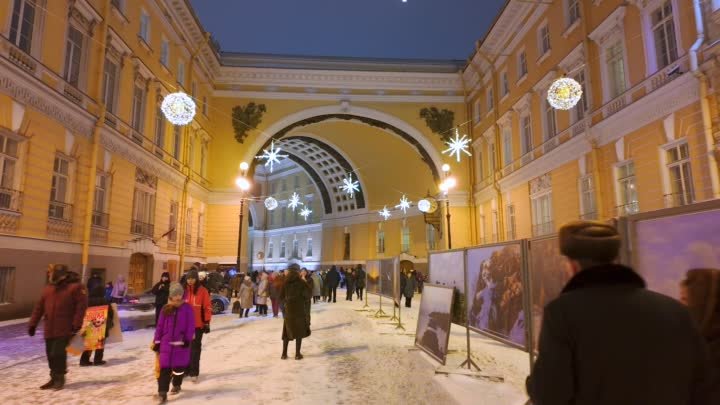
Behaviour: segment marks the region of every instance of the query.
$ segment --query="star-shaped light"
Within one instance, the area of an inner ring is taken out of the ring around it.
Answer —
[[[294,211],[300,205],[304,205],[300,200],[300,199],[299,195],[295,192],[291,195],[288,205],[289,209],[290,208]]]
[[[468,146],[471,140],[464,134],[461,139],[457,128],[455,131],[455,138],[445,143],[450,147],[442,152],[445,154],[446,153],[451,156],[456,155],[457,162],[460,162],[460,153],[462,152],[470,156],[472,156],[468,149]]]
[[[400,204],[396,205],[396,208],[398,208],[403,211],[404,214],[406,214],[408,208],[410,208],[411,200],[410,202],[404,194],[400,200]]]
[[[351,198],[353,198],[355,192],[359,192],[359,183],[357,180],[353,182],[352,173],[351,174],[350,172],[349,177],[343,179],[343,185],[339,187],[348,194],[349,194]]]
[[[267,159],[263,166],[268,166],[269,164],[271,174],[273,171],[273,167],[274,163],[280,163],[279,158],[284,158],[289,156],[286,154],[280,154],[281,148],[275,148],[274,145],[274,140],[272,140],[270,149],[264,149],[262,155],[256,157],[256,159]]]
[[[312,212],[311,210],[306,207],[300,211],[300,215],[303,216],[306,221],[307,221],[308,217]]]
[[[387,208],[387,206],[384,206],[383,210],[379,211],[378,210],[379,215],[383,217],[385,219],[383,220],[387,220],[391,215],[390,211]]]

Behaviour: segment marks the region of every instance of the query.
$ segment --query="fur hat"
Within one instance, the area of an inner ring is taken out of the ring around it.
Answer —
[[[559,231],[559,242],[561,254],[575,260],[588,260],[603,263],[610,263],[618,257],[619,251],[621,244],[621,238],[615,227],[601,222],[591,221],[575,221],[565,224]]]
[[[184,290],[181,284],[176,282],[172,282],[170,286],[169,291],[169,297],[181,296],[184,294]]]

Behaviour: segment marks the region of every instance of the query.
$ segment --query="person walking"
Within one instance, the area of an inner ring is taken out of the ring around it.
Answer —
[[[306,312],[306,302],[309,301],[309,293],[308,284],[301,277],[299,273],[299,266],[296,264],[291,264],[288,270],[285,284],[282,294],[285,304],[284,318],[282,335],[283,349],[281,359],[287,359],[287,352],[289,341],[295,340],[295,359],[300,360],[304,357],[301,353],[302,339],[309,337],[311,333],[310,329],[309,316]]]
[[[81,355],[79,365],[82,367],[94,365],[97,366],[103,365],[107,363],[103,358],[105,341],[109,335],[111,330],[114,326],[114,313],[112,305],[105,299],[104,292],[104,288],[101,281],[101,284],[96,284],[93,290],[89,290],[88,307],[107,307],[107,314],[105,320],[105,333],[99,348],[94,349],[94,354],[93,362],[90,362],[90,358],[93,352],[93,350],[85,350]],[[92,342],[97,345],[98,342]]]
[[[567,265],[574,275],[566,285],[559,296],[545,307],[539,341],[539,355],[525,384],[532,404],[636,405],[709,404],[709,367],[706,347],[687,309],[679,302],[669,297],[647,290],[644,280],[629,267],[615,264],[621,245],[620,236],[615,228],[602,222],[578,221],[563,225],[558,234],[560,251],[567,259]]]
[[[327,270],[323,270],[319,272],[321,277],[322,282],[321,287],[322,285],[321,293],[323,303],[324,302],[329,302],[329,283],[328,285],[327,275],[328,271]]]
[[[191,354],[190,363],[187,370],[188,374],[192,382],[197,382],[199,376],[203,334],[210,334],[210,324],[212,316],[212,309],[210,300],[210,296],[206,288],[200,284],[198,272],[195,270],[191,270],[186,275],[186,284],[183,300],[190,305],[193,310],[195,319],[195,327],[194,338],[191,345]]]
[[[714,403],[720,403],[720,269],[692,269],[687,272],[685,279],[681,282],[680,293],[680,301],[686,305],[692,317],[695,321],[708,346],[713,377],[711,385]]]
[[[98,286],[102,287],[103,285],[103,281],[100,275],[97,271],[93,271],[91,275],[86,284],[88,292],[92,292]]]
[[[353,296],[355,293],[355,276],[354,272],[351,268],[347,268],[345,280],[346,278],[346,299],[347,301],[351,301],[353,300]]]
[[[257,291],[257,302],[259,306],[260,312],[260,316],[267,317],[267,311],[268,307],[267,303],[269,295],[269,289],[268,274],[263,271],[259,277],[260,280],[258,284]]]
[[[128,287],[124,275],[118,275],[117,279],[112,291],[111,296],[112,302],[118,304],[122,304],[127,293]]]
[[[417,293],[422,294],[424,283],[426,278],[422,272],[420,271],[415,271],[417,286]]]
[[[269,286],[270,290],[270,298],[272,306],[273,313],[273,317],[277,318],[279,314],[280,305],[281,301],[281,294],[284,282],[284,276],[280,273],[273,273],[270,278],[270,282]]]
[[[241,309],[239,317],[249,317],[249,312],[253,305],[254,289],[254,285],[250,276],[245,276],[240,288],[238,295],[240,301],[240,305]]]
[[[314,271],[311,277],[313,289],[312,288],[313,303],[317,303],[320,299],[322,291],[322,287],[323,283],[322,279],[318,271]]]
[[[161,312],[154,336],[153,349],[159,356],[160,373],[157,380],[160,403],[166,403],[169,390],[171,395],[180,393],[185,372],[191,364],[192,351],[191,347],[196,331],[196,325],[195,314],[191,305],[186,302],[183,298],[184,291],[182,285],[178,283],[172,283],[169,288],[168,304],[164,306]],[[172,382],[172,389],[169,388]]]
[[[82,326],[88,302],[87,292],[81,283],[79,275],[74,272],[70,272],[66,265],[54,265],[51,270],[50,283],[44,288],[40,299],[35,306],[28,325],[28,333],[31,337],[35,335],[38,323],[43,319],[44,327],[45,350],[50,372],[50,380],[39,389],[49,389],[60,390],[64,387],[67,370],[67,354],[66,349],[72,336],[78,333]]]
[[[401,290],[402,294],[405,298],[405,307],[411,308],[411,304],[416,288],[416,279],[414,270],[410,269],[400,274],[401,280]]]
[[[366,272],[363,270],[362,265],[358,265],[355,272],[355,286],[358,300],[362,300],[364,291],[366,284]]]
[[[340,280],[340,275],[337,270],[335,266],[333,265],[327,275],[326,280],[328,284],[328,303],[332,298],[332,302],[335,303],[337,298],[337,290]]]
[[[151,291],[155,296],[155,324],[157,325],[160,313],[163,307],[167,304],[169,291],[170,281],[170,277],[169,272],[163,272],[160,281],[154,285]]]

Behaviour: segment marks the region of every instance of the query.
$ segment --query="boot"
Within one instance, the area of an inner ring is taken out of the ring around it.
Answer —
[[[281,357],[282,360],[286,360],[288,358],[287,354],[287,350],[289,342],[288,340],[283,340],[283,351]]]
[[[159,399],[159,403],[162,404],[167,403],[167,393],[165,392],[159,392],[158,395]]]
[[[302,340],[303,339],[300,338],[296,339],[296,352],[295,359],[297,360],[301,360],[303,359],[303,355],[301,353],[301,348]]]
[[[64,388],[65,380],[65,375],[63,374],[56,374],[53,385],[52,384],[52,389],[56,391],[61,390]]]
[[[46,383],[39,387],[42,390],[46,390],[52,388],[54,384],[55,380],[55,376],[52,372],[51,375],[51,379]]]
[[[170,395],[175,395],[180,393],[181,389],[181,387],[179,386],[173,386],[170,391]]]

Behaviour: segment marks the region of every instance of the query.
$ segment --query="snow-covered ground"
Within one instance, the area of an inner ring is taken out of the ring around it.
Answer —
[[[419,296],[412,310],[403,309],[403,320],[408,334],[397,333],[393,325],[387,325],[388,320],[372,318],[370,312],[359,312],[363,305],[359,301],[312,305],[312,336],[303,342],[303,361],[294,361],[294,344],[289,345],[290,360],[280,360],[282,319],[260,318],[239,319],[231,314],[213,317],[211,334],[204,337],[200,379],[198,384],[185,380],[181,395],[170,397],[170,404],[196,404],[205,401],[221,404],[238,403],[269,404],[431,404],[522,405],[526,399],[523,388],[529,365],[527,354],[471,332],[473,359],[481,367],[483,375],[500,376],[506,380],[502,383],[459,375],[436,374],[435,369],[454,370],[465,358],[465,330],[455,324],[451,330],[450,347],[452,351],[444,368],[413,346]],[[107,366],[79,368],[77,357],[70,357],[66,388],[58,392],[40,391],[37,387],[47,381],[48,371],[42,351],[29,353],[22,351],[7,368],[3,363],[3,404],[155,404],[154,354],[150,349],[153,329],[124,332],[124,342],[108,347],[105,356]],[[0,342],[0,352],[13,351],[13,347],[23,345],[31,338],[23,337]],[[370,296],[371,309],[377,310],[377,297]],[[392,313],[385,300],[384,311]]]

